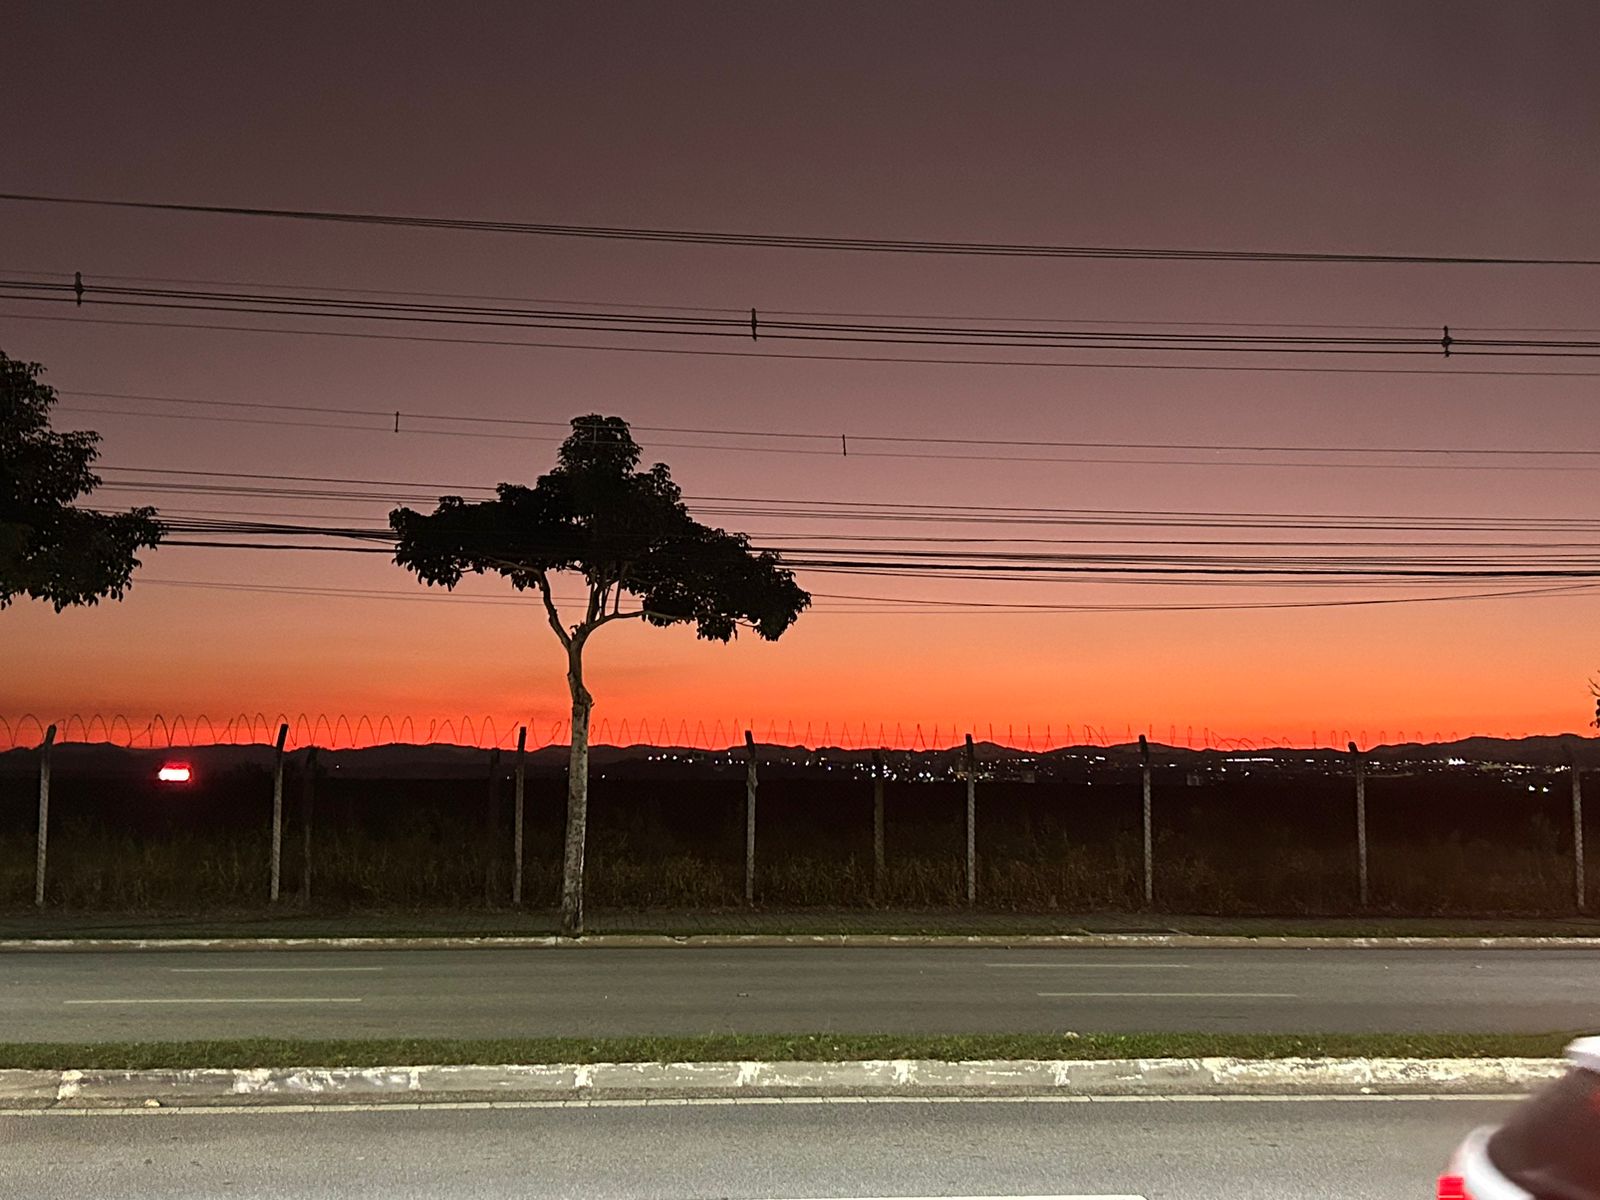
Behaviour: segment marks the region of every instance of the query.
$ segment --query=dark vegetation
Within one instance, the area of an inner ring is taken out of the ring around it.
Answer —
[[[145,779],[58,770],[52,785],[49,907],[84,911],[175,912],[260,908],[267,892],[271,776],[265,767],[249,766],[206,775],[191,788],[166,788]],[[1556,772],[1501,776],[1485,770],[1368,775],[1372,913],[1432,916],[1568,914],[1574,908],[1569,776]],[[1334,915],[1357,911],[1353,784],[1334,774],[1273,775],[1190,784],[1183,770],[1158,770],[1155,777],[1156,908],[1190,914]],[[486,770],[476,778],[380,780],[319,773],[313,809],[312,906],[321,911],[506,907],[510,897],[512,796],[509,768],[502,759],[501,780],[492,790]],[[964,784],[890,781],[885,788],[886,870],[874,881],[871,782],[865,778],[764,778],[759,789],[757,902],[770,907],[937,908],[962,901]],[[1132,911],[1141,905],[1138,769],[1109,765],[1076,782],[981,782],[978,786],[979,906],[1030,912]],[[592,784],[589,886],[593,903],[609,908],[737,906],[743,897],[744,793],[742,766],[702,779],[595,779]],[[527,780],[525,898],[530,909],[559,902],[565,790],[560,776],[542,773]],[[0,908],[23,909],[32,899],[36,788],[31,772],[0,775]],[[293,910],[302,874],[302,759],[291,757],[285,785],[284,908]],[[1600,900],[1591,868],[1590,905]]]
[[[96,604],[102,598],[120,599],[130,586],[139,550],[157,545],[162,533],[153,508],[141,508],[122,513],[108,513],[72,503],[85,498],[102,482],[91,468],[98,457],[98,435],[89,431],[53,432],[49,412],[58,401],[53,388],[43,382],[41,365],[15,360],[0,352],[0,610],[20,597],[50,602],[58,612],[71,606]]]

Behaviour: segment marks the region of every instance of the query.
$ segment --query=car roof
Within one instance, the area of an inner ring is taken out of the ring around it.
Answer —
[[[1600,1072],[1600,1035],[1576,1039],[1567,1047],[1566,1056],[1573,1065],[1592,1071]]]

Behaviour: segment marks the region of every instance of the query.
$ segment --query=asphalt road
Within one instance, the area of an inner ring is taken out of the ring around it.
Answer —
[[[1189,1030],[1265,1032],[1539,1031],[1600,1028],[1600,956],[1585,951],[1349,950],[1113,950],[950,948],[693,948],[484,950],[0,953],[0,1040],[84,1040],[296,1036],[300,1037],[613,1035],[831,1031],[913,1033]]]
[[[1499,1120],[1505,1104],[1479,1101],[1252,1101],[794,1103],[492,1109],[156,1111],[109,1115],[0,1116],[0,1195],[36,1198],[138,1197],[142,1200],[337,1198],[650,1197],[1128,1196],[1159,1200],[1418,1200],[1433,1195],[1433,1181],[1453,1146],[1475,1125]]]

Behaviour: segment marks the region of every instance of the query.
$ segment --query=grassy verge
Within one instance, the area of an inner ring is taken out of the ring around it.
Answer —
[[[833,1061],[908,1058],[961,1061],[988,1059],[1084,1059],[1224,1056],[1246,1058],[1327,1057],[1469,1058],[1480,1057],[1558,1057],[1573,1034],[1303,1034],[1291,1035],[1152,1033],[1144,1034],[1095,1034],[919,1036],[803,1034],[793,1035],[717,1035],[694,1037],[338,1040],[258,1039],[166,1042],[0,1043],[0,1068],[130,1070],[168,1068],[290,1067],[687,1061]]]
[[[1181,933],[1236,936],[1373,937],[1600,936],[1600,919],[1569,917],[1409,917],[1386,915],[1331,917],[1214,916],[1153,912],[1056,913],[957,909],[718,909],[596,910],[589,914],[589,933],[682,936],[726,934],[961,936],[984,935]],[[557,933],[557,914],[551,910],[462,909],[454,910],[279,911],[245,910],[205,913],[186,912],[33,910],[0,910],[0,938],[103,938],[547,936]]]

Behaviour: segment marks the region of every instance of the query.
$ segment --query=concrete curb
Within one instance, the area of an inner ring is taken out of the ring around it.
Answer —
[[[870,948],[940,948],[945,947],[1107,949],[1342,949],[1575,950],[1600,951],[1600,938],[1568,936],[1448,937],[1328,937],[1162,934],[889,935],[871,934],[801,935],[740,934],[668,935],[600,934],[573,939],[548,936],[105,938],[0,939],[0,952],[370,950],[682,948],[766,948],[795,947]]]
[[[1329,1059],[1159,1058],[1155,1059],[1067,1060],[768,1062],[632,1063],[91,1071],[0,1070],[0,1108],[32,1108],[402,1102],[478,1100],[523,1101],[648,1097],[919,1096],[979,1095],[1108,1097],[1217,1096],[1417,1096],[1522,1094],[1562,1073],[1567,1065],[1560,1059]]]

